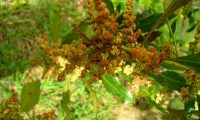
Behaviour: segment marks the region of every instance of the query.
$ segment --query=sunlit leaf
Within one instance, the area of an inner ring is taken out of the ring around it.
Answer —
[[[122,102],[127,103],[132,103],[134,102],[133,97],[130,91],[123,86],[114,76],[108,74],[104,74],[103,77],[102,82],[103,80],[103,84],[107,91],[114,95],[114,96],[118,96]]]
[[[151,98],[147,97],[146,100],[147,104],[149,104],[149,106],[154,106],[155,107],[162,112],[165,112],[166,114],[167,110],[166,109],[162,107],[163,106],[159,104],[152,100]]]
[[[167,59],[167,60],[176,62],[177,63],[181,64],[187,67],[188,68],[195,70],[195,71],[200,73],[200,53],[198,53],[196,54],[187,56],[171,59]]]
[[[180,110],[184,110],[184,104],[182,100],[180,99],[182,98],[177,97],[170,101],[170,105],[169,103],[171,109]]]
[[[174,62],[175,61],[164,60],[163,62],[162,60],[161,66],[168,69],[173,70],[182,70],[189,69],[189,68],[181,64]]]
[[[21,94],[21,98],[20,107],[22,112],[27,112],[29,111],[38,103],[40,94],[40,86],[41,84],[39,80],[38,80],[36,81],[35,81],[28,83],[23,86]]]

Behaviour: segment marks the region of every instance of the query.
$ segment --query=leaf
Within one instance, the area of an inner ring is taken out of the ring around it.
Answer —
[[[176,90],[181,91],[179,90],[183,87],[186,87],[187,85],[185,79],[177,73],[175,72],[170,71],[166,71],[161,73],[157,76],[156,81],[162,85],[163,86],[170,89],[171,90]]]
[[[121,11],[121,4],[118,4],[116,10],[117,8],[118,13],[122,12]]]
[[[200,112],[200,95],[197,95],[197,99],[198,109]]]
[[[69,107],[70,101],[70,94],[69,90],[65,92],[62,94],[61,106],[65,113],[68,114],[69,114],[70,110],[70,105]]]
[[[112,2],[110,1],[112,0],[103,0],[103,1],[106,5],[112,15],[114,12],[114,7]]]
[[[182,100],[180,99],[182,98],[176,97],[174,99],[170,100],[170,101],[169,105],[171,109],[178,110],[184,110],[184,104]]]
[[[161,64],[162,67],[172,70],[182,70],[189,69],[189,68],[181,64],[177,63],[173,61],[165,60],[163,60]]]
[[[73,30],[67,34],[63,37],[63,41],[62,39],[63,44],[69,44],[74,40],[80,40],[81,37],[76,33],[78,32],[76,32]],[[81,22],[80,23],[78,26],[79,27],[81,32],[87,35],[89,35],[93,32],[90,30],[91,26],[89,26],[86,24],[85,23],[85,19]]]
[[[154,14],[146,16],[145,17],[145,18],[140,19],[142,20],[137,19],[139,18],[137,17],[136,21],[138,28],[142,29],[143,32],[148,32],[156,22],[156,20],[163,14],[161,13],[157,14]],[[141,15],[140,17],[142,17]]]
[[[190,115],[194,112],[195,108],[195,100],[192,98],[190,98],[188,102],[187,100],[184,105],[186,113],[188,114],[186,115],[192,116]]]
[[[200,73],[200,53],[198,53],[196,54],[187,56],[171,59],[167,59],[167,60],[176,62],[177,63],[181,64],[187,67],[188,68],[192,69],[199,73]]]
[[[29,111],[38,103],[40,94],[40,88],[41,84],[39,80],[35,81],[25,84],[22,89],[21,94],[21,100],[20,105],[22,113],[23,112],[27,112]]]
[[[122,102],[127,103],[133,103],[134,101],[133,102],[133,97],[130,91],[123,86],[115,77],[106,73],[106,74],[103,75],[103,81],[102,79],[103,84],[107,91],[114,95],[114,96],[118,96]]]
[[[150,105],[148,106],[154,106],[155,107],[162,112],[167,113],[168,112],[165,108],[161,107],[163,106],[159,104],[154,101],[149,97],[146,98],[148,104]]]
[[[187,29],[186,33],[187,32],[191,32],[196,28],[197,24],[198,23],[191,25],[191,27]]]
[[[63,44],[70,44],[73,40],[77,40],[80,39],[79,35],[74,31],[72,31],[65,36],[64,37]]]
[[[191,0],[173,0],[167,8],[162,15],[162,16],[159,17],[159,18],[153,26],[149,32],[147,36],[147,38],[146,36],[143,42],[143,45],[146,41],[147,39],[148,41],[148,38],[153,31],[159,27],[161,23],[162,23],[170,16],[179,8],[191,2]]]
[[[174,35],[176,28],[176,20],[174,20],[171,26],[171,28]]]

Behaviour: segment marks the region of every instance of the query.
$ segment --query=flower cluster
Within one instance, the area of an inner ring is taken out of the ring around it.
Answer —
[[[195,33],[195,38],[194,42],[190,42],[190,47],[193,53],[198,52],[200,51],[199,45],[200,47],[199,43],[200,45],[200,25],[199,23],[197,30],[196,35]]]
[[[39,119],[48,120],[53,120],[57,119],[56,111],[54,110],[50,110],[52,111],[45,112],[37,116]]]
[[[133,0],[128,0],[127,2],[126,9],[123,14],[123,18],[122,22],[118,22],[117,19],[120,16],[116,14],[111,14],[104,3],[100,0],[89,0],[87,5],[88,9],[87,14],[88,12],[89,18],[84,22],[87,24],[92,26],[93,32],[92,36],[88,36],[83,33],[78,26],[74,25],[74,30],[81,38],[80,42],[73,41],[71,44],[67,44],[63,45],[59,48],[48,48],[47,54],[51,56],[61,56],[67,59],[69,63],[66,63],[65,68],[58,77],[58,79],[62,80],[65,74],[71,72],[77,67],[84,67],[80,77],[86,77],[87,73],[91,73],[92,77],[87,82],[92,83],[97,80],[101,80],[104,73],[114,74],[116,69],[122,61],[126,63],[134,62],[143,68],[139,67],[137,73],[142,74],[140,73],[156,72],[158,71],[160,63],[163,57],[157,50],[156,48],[151,46],[147,49],[138,43],[138,39],[141,35],[142,31],[138,29],[135,23],[136,16],[133,15]]]
[[[183,75],[183,76],[186,80],[187,84],[192,86],[193,90],[193,91],[196,95],[199,91],[200,89],[200,74],[196,73],[194,70],[190,69],[189,69],[185,71]]]
[[[15,92],[13,92],[13,95],[8,98],[5,102],[5,106],[4,107],[0,112],[0,119],[3,120],[23,120],[23,118],[20,114],[20,108],[18,94]]]

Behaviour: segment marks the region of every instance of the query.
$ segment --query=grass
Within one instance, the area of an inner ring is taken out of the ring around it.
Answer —
[[[41,93],[39,103],[35,106],[33,110],[35,115],[38,115],[48,111],[55,110],[57,114],[59,120],[60,120],[64,119],[65,115],[60,103],[62,99],[62,94],[64,90],[65,84],[66,86],[65,81],[61,82],[55,81],[57,80],[50,78],[52,77],[48,77],[44,79],[41,79],[42,84],[41,85]],[[94,119],[93,103],[89,92],[84,86],[82,83],[82,79],[77,79],[75,80],[70,82],[70,97],[71,103],[69,103],[72,109],[70,113],[70,116],[75,118],[76,117],[81,120],[87,120]],[[19,95],[20,95],[22,88],[22,83],[31,80],[29,79],[33,79],[37,76],[31,76],[30,78],[30,72],[28,71],[22,73],[18,71],[13,75],[7,77],[0,80],[0,85],[4,87],[0,87],[1,94],[0,99],[0,103],[2,103],[12,94],[12,90],[16,90]],[[110,114],[110,110],[115,107],[116,103],[116,99],[115,101],[110,94],[106,92],[106,91],[100,83],[95,83],[94,88],[97,92],[98,90],[97,95],[99,101],[100,107],[97,115],[99,120],[112,120],[113,118],[112,114]],[[28,119],[28,117],[26,114],[22,113],[23,116]],[[67,75],[69,76],[69,81],[71,75]],[[1,109],[4,106],[0,106]]]

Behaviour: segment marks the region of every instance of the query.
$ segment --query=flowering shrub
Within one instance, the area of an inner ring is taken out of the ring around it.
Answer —
[[[200,66],[199,62],[200,58],[199,49],[199,42],[200,26],[198,26],[194,42],[191,42],[187,55],[179,57],[175,40],[173,45],[168,42],[163,42],[160,48],[154,44],[149,44],[151,34],[156,34],[155,29],[163,22],[175,11],[182,6],[188,4],[191,0],[177,0],[176,2],[172,2],[164,13],[158,20],[146,36],[136,23],[137,18],[134,14],[133,4],[133,0],[127,0],[126,7],[122,14],[119,10],[114,11],[105,1],[99,0],[88,0],[87,9],[88,18],[83,23],[91,27],[91,33],[89,34],[82,31],[81,27],[75,24],[73,26],[74,31],[80,38],[80,40],[74,40],[68,44],[55,44],[50,42],[48,37],[45,33],[42,38],[38,40],[39,49],[40,56],[42,56],[40,61],[32,61],[32,64],[41,64],[45,65],[45,69],[43,72],[43,79],[47,75],[48,71],[53,69],[52,73],[56,76],[58,81],[65,81],[67,86],[62,95],[61,106],[65,112],[65,116],[70,116],[72,109],[68,103],[70,103],[70,92],[69,85],[70,81],[66,79],[66,75],[72,73],[78,69],[80,70],[80,74],[76,75],[81,78],[83,85],[91,95],[94,107],[95,119],[97,119],[98,109],[98,101],[97,90],[93,88],[96,83],[103,84],[104,88],[121,102],[147,108],[154,106],[163,112],[170,112],[170,106],[163,105],[165,96],[170,96],[175,91],[177,91],[182,103],[184,104],[184,112],[189,116],[195,111],[200,109],[200,98],[199,93],[200,87]],[[40,92],[40,80],[31,81],[23,85],[21,96],[21,111],[26,112],[30,111],[39,100]],[[56,119],[55,111],[53,110],[38,117],[45,119],[51,118]],[[62,59],[64,62],[60,63],[58,59]],[[157,32],[157,38],[161,33]],[[198,105],[198,109],[195,105],[196,101]],[[18,108],[16,112],[18,116]]]

